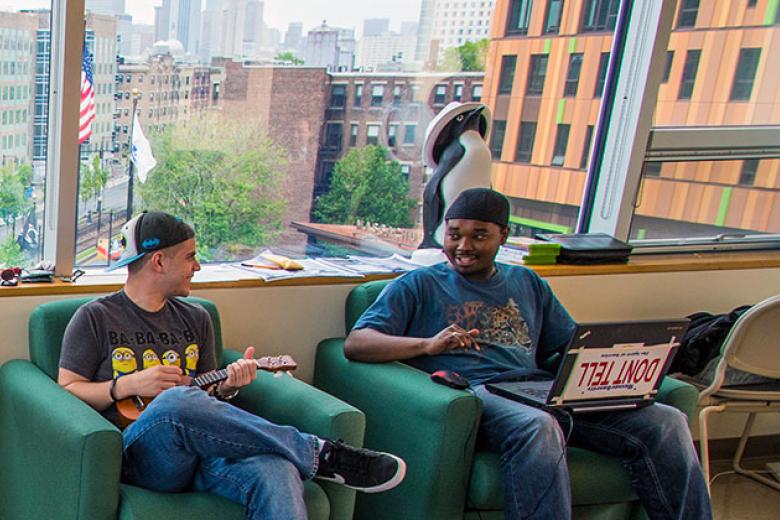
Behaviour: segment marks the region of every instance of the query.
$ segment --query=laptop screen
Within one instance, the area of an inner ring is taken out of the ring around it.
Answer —
[[[613,398],[653,398],[668,368],[689,322],[685,320],[666,320],[612,323],[584,324],[578,325],[569,346],[551,395],[551,402],[559,404],[575,401],[602,400]]]

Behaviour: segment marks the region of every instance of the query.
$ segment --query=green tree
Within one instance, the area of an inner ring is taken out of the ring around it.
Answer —
[[[386,225],[392,227],[412,227],[411,210],[416,202],[408,197],[409,184],[402,174],[400,162],[388,160],[386,148],[370,145],[361,149],[353,149],[336,163],[328,192],[315,200],[314,216],[319,222],[345,224],[355,224],[358,220]]]
[[[30,185],[32,177],[32,169],[27,165],[23,165],[16,168],[11,164],[0,167],[0,217],[4,220],[6,224],[12,228],[16,218],[27,214],[31,208],[31,202],[25,195],[25,188]]]
[[[9,233],[6,238],[0,241],[0,266],[12,267],[15,266],[22,266],[27,263],[27,259],[21,249],[12,233]]]
[[[206,259],[230,259],[248,249],[270,244],[279,236],[287,205],[281,187],[285,153],[273,144],[258,125],[223,120],[217,116],[208,116],[190,121],[186,126],[169,127],[161,134],[154,136],[153,149],[157,164],[139,190],[145,208],[163,211],[179,216],[194,226],[200,253]]]
[[[92,160],[91,164],[82,163],[80,170],[79,196],[85,206],[88,201],[93,198],[99,196],[107,183],[109,175],[109,170],[103,167],[99,156],[95,155]]]
[[[294,53],[290,51],[286,51],[278,54],[275,58],[275,60],[282,61],[288,61],[295,65],[303,65],[305,61],[297,57]]]
[[[475,42],[467,42],[457,47],[450,47],[445,50],[440,64],[437,68],[441,71],[484,71],[488,48],[489,48],[489,39],[482,39]]]

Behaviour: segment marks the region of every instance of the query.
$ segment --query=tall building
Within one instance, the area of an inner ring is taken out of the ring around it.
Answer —
[[[532,2],[528,0],[498,0],[487,64],[485,98],[494,115],[490,143],[494,159],[492,168],[494,187],[510,197],[514,219],[542,229],[562,231],[575,229],[606,77],[619,0],[585,0],[581,2]],[[653,122],[653,126],[721,126],[777,124],[780,111],[780,77],[768,64],[777,56],[770,51],[780,44],[780,15],[776,3],[716,1],[700,2],[678,2]],[[639,204],[634,213],[631,238],[714,235],[747,230],[780,233],[780,166],[777,161],[751,159],[730,161],[646,163]]]
[[[125,0],[85,0],[85,10],[97,14],[115,16],[125,14]]]
[[[199,50],[199,55],[201,63],[210,63],[212,57],[222,55],[223,49],[223,41],[222,30],[224,11],[224,0],[208,0],[202,17],[201,40]]]
[[[31,153],[33,146],[34,114],[33,110],[38,108],[37,104],[40,100],[35,75],[36,65],[40,66],[41,62],[36,61],[38,21],[39,15],[32,13],[16,13],[0,12],[0,42],[5,58],[1,65],[0,84],[1,99],[0,104],[0,124],[1,164],[31,163]],[[48,94],[48,84],[40,90]],[[45,110],[42,118],[47,120]]]
[[[245,57],[253,57],[258,55],[263,43],[263,27],[264,29],[263,17],[264,3],[257,0],[247,0],[244,8],[243,27],[243,35],[241,45],[241,55]]]
[[[368,71],[375,71],[395,65],[400,71],[404,64],[414,60],[414,56],[416,40],[416,33],[406,35],[386,32],[380,35],[370,36],[363,36],[358,43],[355,62],[356,68]]]
[[[162,4],[159,8],[155,6],[155,30],[157,41],[174,39],[180,41],[188,53],[197,55],[200,41],[201,19],[201,0],[162,0]]]
[[[155,34],[154,25],[136,24],[132,25],[129,49],[127,53],[128,56],[140,56],[153,46],[155,39]]]
[[[93,56],[93,90],[95,94],[95,104],[96,116],[92,123],[92,135],[80,146],[82,160],[88,160],[92,155],[110,153],[115,149],[114,119],[115,109],[114,90],[117,62],[117,25],[115,17],[88,13],[86,20],[85,42],[89,51]],[[33,147],[32,156],[34,165],[43,163],[47,159],[48,141],[48,91],[50,78],[49,55],[51,38],[50,15],[48,11],[38,12],[35,19],[36,60],[37,65],[34,70],[35,96],[32,138]]]
[[[363,21],[363,31],[361,37],[372,36],[379,36],[389,32],[389,26],[390,20],[387,18],[370,18]]]
[[[288,50],[300,52],[303,36],[303,24],[300,22],[290,22],[288,25],[283,44],[284,48]]]
[[[324,67],[331,71],[347,71],[352,70],[355,64],[355,54],[356,46],[353,29],[329,27],[324,21],[321,25],[309,31],[306,38],[304,54],[304,61],[306,66],[317,67]]]
[[[495,0],[456,0],[422,0],[418,30],[415,57],[417,61],[425,62],[425,67],[434,68],[442,53],[447,48],[459,46],[466,42],[475,41],[489,37],[492,17],[495,5]],[[545,2],[536,2],[537,6]]]

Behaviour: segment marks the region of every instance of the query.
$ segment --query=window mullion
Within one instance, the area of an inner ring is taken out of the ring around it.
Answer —
[[[82,47],[84,32],[84,0],[62,0],[52,3],[51,22],[50,96],[49,103],[48,154],[46,178],[46,188],[44,258],[55,263],[55,275],[70,275],[73,269],[75,254],[76,220],[79,161],[79,148],[78,144]]]
[[[676,0],[664,0],[660,2],[634,2],[629,22],[621,67],[618,73],[613,109],[608,121],[599,122],[607,129],[603,149],[603,157],[594,196],[587,232],[604,232],[626,241],[629,234],[635,196],[641,179],[641,171],[659,87],[664,71],[667,47],[674,17]]]

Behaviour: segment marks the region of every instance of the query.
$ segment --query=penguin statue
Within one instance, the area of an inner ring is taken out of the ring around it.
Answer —
[[[463,103],[453,102],[446,106],[431,122],[426,131],[423,152],[423,162],[434,171],[423,195],[423,240],[411,258],[415,261],[425,264],[435,263],[444,259],[441,249],[443,244],[445,227],[444,216],[448,207],[463,190],[478,187],[491,188],[491,152],[485,140],[489,130],[491,115],[489,107],[480,103]]]

